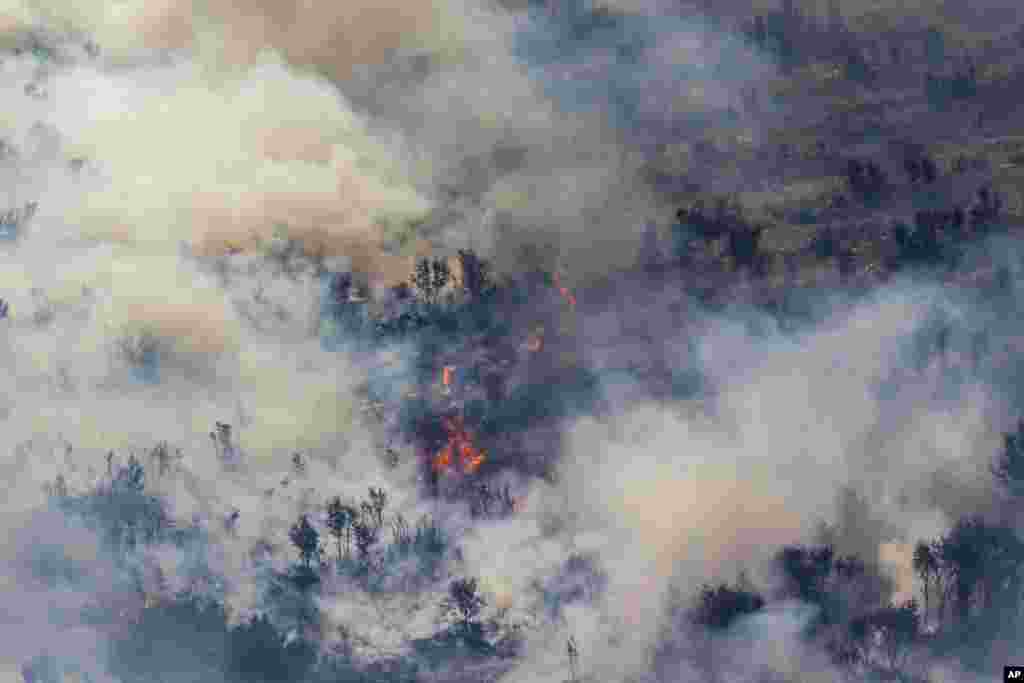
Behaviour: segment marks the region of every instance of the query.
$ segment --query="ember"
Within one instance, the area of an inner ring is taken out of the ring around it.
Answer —
[[[576,299],[569,289],[561,285],[559,273],[555,272],[554,275],[554,282],[556,287],[572,308],[574,308],[576,304]]]
[[[459,465],[465,474],[474,474],[486,459],[486,453],[474,445],[472,433],[466,429],[460,417],[444,418],[443,424],[448,433],[448,443],[433,457],[433,466],[436,471],[443,471],[452,466],[455,458],[459,458]]]

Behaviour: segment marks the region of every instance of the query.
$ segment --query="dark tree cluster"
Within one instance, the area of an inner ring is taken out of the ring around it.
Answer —
[[[450,280],[451,274],[447,261],[443,259],[421,259],[416,265],[412,278],[412,283],[420,297],[428,304],[437,304],[440,298],[441,292]]]
[[[839,557],[831,545],[809,546],[787,546],[779,552],[776,559],[786,581],[786,594],[819,607],[820,611],[808,634],[812,638],[819,639],[836,662],[858,677],[873,680],[877,675],[884,679],[905,676],[899,680],[913,680],[904,669],[907,659],[920,639],[920,612],[914,601],[895,606],[887,602],[887,583],[875,569],[854,556]]]
[[[959,69],[949,76],[936,75],[932,73],[926,75],[926,94],[929,101],[938,108],[945,109],[952,101],[969,99],[976,96],[978,88],[977,83],[977,68],[971,64],[963,68]]]
[[[921,155],[918,157],[909,157],[904,160],[904,168],[912,185],[925,184],[931,184],[935,182],[938,176],[938,169],[936,164],[932,158],[926,155]]]
[[[304,514],[300,519],[289,531],[289,539],[299,552],[303,568],[308,571],[312,569],[311,565],[313,560],[318,557],[321,551],[319,541],[319,534],[309,521],[308,516]]]
[[[898,605],[882,606],[851,621],[848,628],[848,641],[843,652],[845,663],[859,673],[873,674],[884,679],[912,682],[915,678],[908,670],[908,664],[916,646],[921,640],[921,615],[916,601],[911,600]]]
[[[1024,419],[1018,421],[1015,431],[1003,435],[1003,446],[992,466],[992,472],[998,484],[1015,498],[1024,500]]]
[[[956,631],[968,628],[981,629],[994,636],[1001,627],[1012,626],[1018,617],[1024,568],[1024,545],[1011,528],[1002,524],[993,524],[979,517],[968,517],[959,520],[945,537],[929,543],[920,542],[915,549],[914,565],[927,592],[927,612],[935,621],[938,628]]]
[[[515,501],[512,496],[510,486],[506,485],[500,488],[484,482],[467,482],[470,511],[474,517],[500,517],[510,515],[515,509]]]
[[[744,215],[742,208],[737,202],[719,197],[710,207],[702,199],[676,212],[677,223],[674,228],[675,249],[678,260],[684,263],[688,261],[696,241],[702,242],[706,250],[713,241],[726,238],[728,253],[738,268],[760,269],[764,265],[760,247],[760,240],[764,229],[749,222]]]
[[[490,292],[492,285],[490,279],[490,263],[479,257],[473,250],[459,249],[458,255],[461,272],[461,286],[468,296],[474,300],[478,300]]]
[[[462,630],[467,633],[471,632],[476,624],[476,620],[481,610],[487,603],[480,594],[477,578],[464,578],[453,580],[449,586],[448,597],[443,601],[442,606],[446,613],[455,617]]]
[[[867,567],[857,558],[852,556],[838,557],[832,544],[819,546],[786,546],[777,554],[776,559],[785,580],[785,593],[809,603],[821,605],[825,603],[836,581],[840,579],[849,579],[863,574]]]
[[[914,225],[912,229],[900,220],[893,225],[892,234],[897,250],[898,265],[933,265],[949,260],[950,264],[955,266],[959,245],[970,237],[986,235],[998,225],[1002,215],[1003,202],[1001,197],[988,186],[978,189],[975,201],[966,211],[958,206],[945,210],[920,209],[914,213]]]
[[[995,227],[1001,218],[1004,203],[1002,196],[987,184],[977,190],[975,200],[968,212],[972,232],[983,234]]]
[[[882,197],[887,189],[888,183],[886,174],[876,162],[869,160],[849,159],[845,169],[845,174],[851,191],[863,201],[876,201]]]
[[[744,30],[745,37],[751,45],[773,56],[784,70],[788,70],[796,66],[798,60],[797,47],[802,36],[810,26],[805,17],[800,14],[794,5],[791,4],[781,10],[756,15]]]
[[[337,305],[343,305],[348,304],[351,296],[353,282],[352,273],[337,273],[332,277],[330,285],[330,291],[331,301]]]
[[[719,631],[726,630],[740,618],[758,611],[764,607],[765,599],[756,592],[739,587],[733,587],[723,583],[715,587],[704,586],[699,596],[693,618],[695,622],[712,630]]]

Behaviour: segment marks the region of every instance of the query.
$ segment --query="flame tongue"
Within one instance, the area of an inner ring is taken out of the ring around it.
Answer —
[[[448,443],[433,457],[433,466],[436,471],[444,471],[453,465],[455,458],[458,457],[460,469],[466,474],[473,474],[478,470],[486,458],[485,452],[474,445],[472,433],[466,429],[461,418],[444,418],[443,423],[448,433]]]
[[[565,300],[569,303],[570,307],[574,308],[576,304],[576,299],[569,289],[561,285],[560,276],[556,271],[554,274],[554,283],[556,287]]]

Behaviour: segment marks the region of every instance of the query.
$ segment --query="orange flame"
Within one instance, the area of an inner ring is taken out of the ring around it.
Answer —
[[[436,471],[442,471],[450,465],[451,459],[451,448],[447,446],[436,455],[433,461],[433,466]]]
[[[444,386],[448,387],[451,383],[454,366],[444,366],[442,372],[442,379]]]
[[[472,433],[465,428],[461,418],[444,418],[443,423],[448,433],[448,442],[435,456],[432,463],[435,471],[444,471],[452,465],[457,456],[461,469],[466,474],[474,474],[486,459],[486,453],[474,445]]]

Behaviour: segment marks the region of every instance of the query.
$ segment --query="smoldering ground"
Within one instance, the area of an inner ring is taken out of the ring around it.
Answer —
[[[907,595],[908,544],[943,533],[957,516],[990,508],[985,466],[1011,416],[1004,388],[991,373],[968,373],[952,398],[945,366],[904,375],[906,342],[937,305],[1011,340],[1017,334],[923,284],[896,284],[801,333],[752,335],[747,328],[772,325],[754,311],[708,314],[693,302],[684,328],[666,326],[668,298],[656,293],[637,311],[637,290],[619,288],[611,308],[629,308],[669,367],[699,370],[708,392],[685,400],[647,396],[642,382],[600,384],[611,414],[570,416],[544,444],[557,476],[547,482],[517,477],[524,501],[506,520],[473,521],[463,506],[426,499],[411,445],[395,469],[377,458],[382,436],[359,410],[359,390],[387,362],[393,382],[413,381],[409,348],[326,351],[318,338],[324,273],[351,268],[368,285],[382,288],[409,277],[413,257],[472,246],[493,260],[502,276],[525,266],[559,269],[584,299],[588,282],[636,261],[640,225],[670,209],[640,174],[644,147],[703,127],[714,114],[736,109],[736,129],[765,123],[742,108],[740,90],[776,67],[701,19],[659,21],[654,3],[616,3],[608,26],[570,36],[573,20],[468,3],[252,5],[171,3],[157,4],[52,3],[0,7],[5,41],[21,50],[2,57],[4,202],[39,207],[3,248],[0,289],[11,310],[3,322],[5,523],[4,620],[30,626],[10,630],[3,658],[13,672],[41,653],[76,662],[96,680],[104,674],[104,648],[146,603],[195,586],[193,546],[162,545],[137,552],[152,581],[129,589],[90,529],[67,529],[47,511],[44,485],[62,474],[74,494],[102,483],[109,450],[121,467],[132,448],[143,457],[161,440],[181,454],[165,472],[148,462],[147,485],[181,526],[195,521],[206,530],[202,563],[223,582],[207,591],[239,621],[266,610],[267,569],[251,551],[266,543],[274,570],[289,566],[288,529],[303,512],[319,520],[327,497],[359,498],[370,485],[388,489],[391,509],[413,519],[430,510],[462,548],[442,573],[409,591],[380,598],[343,581],[325,583],[318,597],[324,650],[346,643],[367,659],[411,653],[409,642],[438,630],[437,605],[451,575],[477,575],[490,603],[485,613],[525,628],[524,649],[503,681],[564,680],[564,635],[576,634],[587,671],[615,681],[648,672],[650,649],[667,637],[696,643],[700,629],[666,632],[668,593],[747,570],[758,586],[771,587],[770,555],[779,545],[813,541],[822,521],[836,526],[841,550],[889,563],[896,594]],[[757,651],[759,667],[833,676],[823,655],[799,641],[805,608],[785,605],[748,621],[748,631],[778,646]],[[596,366],[598,339],[608,359],[652,353],[612,316],[581,307],[577,323],[591,338],[574,340]],[[58,545],[87,580],[41,586],[33,560]],[[124,602],[123,620],[106,629],[80,619],[81,605]],[[225,472],[210,429],[229,422],[241,465]],[[717,650],[725,667],[751,647],[739,636]],[[850,487],[868,502],[860,513],[836,504]],[[675,675],[696,679],[706,672],[680,656]],[[602,576],[580,597],[564,586]],[[648,137],[630,135],[633,118],[644,120]],[[294,451],[306,462],[301,476],[290,470]],[[45,599],[57,605],[43,616],[32,607]],[[692,86],[680,98],[671,85],[680,78]]]

